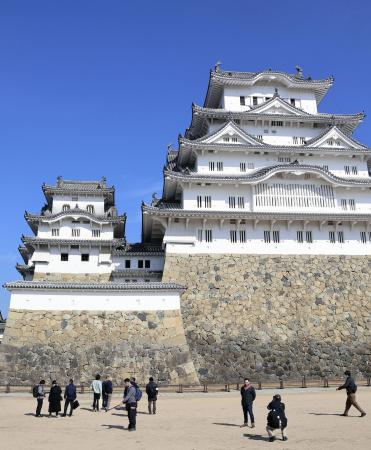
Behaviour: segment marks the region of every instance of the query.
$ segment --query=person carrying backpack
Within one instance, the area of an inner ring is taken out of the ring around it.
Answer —
[[[128,421],[129,419],[128,431],[136,431],[136,409],[137,411],[136,389],[129,378],[127,378],[124,380],[126,388],[126,394],[124,394],[123,402],[126,406],[128,413]]]
[[[148,410],[149,414],[156,414],[156,405],[158,392],[158,388],[156,383],[154,381],[153,377],[149,377],[149,382],[146,386],[146,391],[148,398]]]
[[[349,370],[346,370],[343,374],[347,376],[345,383],[336,389],[339,390],[346,389],[347,397],[345,408],[345,412],[341,415],[347,418],[349,410],[353,405],[361,414],[360,418],[366,416],[366,412],[359,406],[356,400],[356,396],[357,386],[354,381]]]
[[[254,388],[250,382],[246,377],[244,380],[244,385],[242,386],[240,391],[241,395],[241,403],[243,411],[244,419],[244,423],[240,427],[248,427],[248,413],[251,421],[251,428],[254,428],[255,426],[253,410],[253,403],[256,397],[256,392]]]
[[[43,401],[45,397],[45,380],[41,380],[39,384],[34,386],[33,389],[33,395],[37,400],[37,406],[36,410],[35,417],[41,417],[41,412],[43,404]]]
[[[64,412],[61,416],[66,417],[68,406],[69,404],[70,406],[70,411],[69,416],[71,417],[73,413],[73,404],[76,399],[77,395],[76,391],[76,387],[73,383],[73,379],[69,379],[69,383],[65,388],[64,397],[65,401],[64,408]]]
[[[274,433],[275,430],[280,429],[282,436],[282,440],[285,441],[288,439],[285,431],[288,422],[285,413],[285,404],[281,402],[281,395],[277,394],[273,396],[272,401],[268,404],[267,408],[269,411],[267,418],[267,425],[266,429],[269,437],[269,442],[274,442],[275,438]]]

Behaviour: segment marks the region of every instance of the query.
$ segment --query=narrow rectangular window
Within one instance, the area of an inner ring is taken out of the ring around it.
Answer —
[[[290,98],[290,104],[293,106],[295,106],[295,98]]]
[[[202,207],[202,196],[197,196],[197,207],[200,208]]]
[[[258,105],[258,97],[256,96],[254,96],[252,97],[253,105],[254,106]]]
[[[361,243],[364,243],[364,245],[367,241],[366,232],[362,231],[360,233],[360,237]]]
[[[297,232],[297,242],[299,243],[303,243],[303,231],[299,230]]]
[[[145,268],[150,268],[150,260],[145,260]]]
[[[229,136],[224,136],[223,139],[224,142],[229,142]]]
[[[240,96],[240,104],[241,106],[245,106],[245,97],[244,96]]]
[[[291,138],[293,139],[293,143],[294,145],[298,145],[298,137],[294,136]]]
[[[264,242],[266,243],[270,243],[271,241],[271,236],[269,235],[271,235],[270,231],[264,231]]]
[[[233,243],[237,243],[237,231],[235,230],[230,230],[230,242]]]
[[[235,208],[236,206],[236,201],[235,197],[231,197],[230,195],[229,200],[229,208]]]
[[[280,232],[278,230],[274,230],[273,233],[273,242],[276,243],[280,243]]]
[[[142,260],[138,260],[138,268],[143,268],[144,266],[144,261]]]
[[[202,229],[198,229],[197,232],[197,240],[200,242],[202,242],[203,238],[203,231]]]
[[[223,162],[217,162],[217,171],[223,171]]]
[[[231,140],[232,142],[237,143],[238,141],[237,137],[232,137]]]
[[[300,143],[301,145],[305,145],[306,143],[305,137],[300,137]]]
[[[357,166],[352,166],[352,173],[353,175],[357,175],[358,173],[358,171]]]
[[[313,242],[312,237],[312,231],[306,231],[306,241],[307,243],[311,243]]]
[[[72,229],[72,236],[75,237],[79,237],[80,235],[80,229]]]
[[[240,172],[246,172],[246,163],[242,162],[240,164]]]
[[[93,229],[92,232],[92,237],[100,237],[100,230],[96,229]]]
[[[59,236],[59,229],[55,228],[53,228],[52,231],[52,236]]]
[[[125,260],[125,268],[131,268],[131,260]]]
[[[88,262],[89,260],[89,254],[81,254],[81,261],[84,262]]]
[[[335,232],[333,231],[329,231],[329,239],[330,243],[335,243]]]
[[[345,174],[349,175],[350,173],[350,166],[344,166],[344,168]]]
[[[328,165],[324,165],[322,166],[325,171],[328,171],[329,170]]]
[[[206,231],[205,229],[205,241],[208,242],[212,242],[212,231],[211,229],[207,229]]]
[[[356,199],[349,199],[349,209],[354,211],[356,209],[355,200]]]
[[[340,243],[344,243],[344,235],[343,231],[338,231],[338,242]]]
[[[61,261],[68,261],[69,257],[68,253],[61,253]]]
[[[239,239],[241,243],[246,243],[246,230],[239,230]]]
[[[347,199],[341,199],[341,206],[342,210],[346,211],[347,209]]]
[[[205,196],[204,199],[204,207],[207,208],[211,208],[211,196]]]
[[[209,162],[209,171],[214,171],[215,169],[215,163],[213,162]]]
[[[243,196],[239,196],[238,199],[238,208],[240,209],[244,209],[245,205],[244,198]]]
[[[284,162],[286,163],[291,162],[291,158],[289,157],[278,157],[278,162]]]
[[[283,121],[278,121],[272,120],[271,122],[271,126],[282,127],[283,125]]]

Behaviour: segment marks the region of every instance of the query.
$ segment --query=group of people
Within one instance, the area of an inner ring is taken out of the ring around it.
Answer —
[[[78,407],[76,387],[71,378],[65,389],[62,399],[62,390],[55,379],[48,395],[49,406],[48,411],[50,416],[54,413],[58,416],[61,411],[61,403],[64,397],[64,411],[62,416],[66,417],[69,406],[69,414],[71,418],[74,408]],[[288,422],[285,411],[285,406],[279,394],[275,394],[272,400],[267,406],[268,411],[266,428],[270,442],[276,440],[275,431],[279,430],[284,441],[288,440],[286,432]],[[136,431],[137,405],[143,395],[134,377],[124,379],[125,385],[122,402],[125,406],[129,422],[128,431]],[[101,377],[98,373],[90,386],[93,392],[93,403],[92,407],[94,412],[99,412],[99,403],[102,396],[102,408],[107,412],[110,408],[113,386],[111,378],[108,374],[102,383]],[[255,420],[253,410],[253,403],[256,398],[256,390],[246,377],[240,391],[244,421],[241,427],[247,427],[249,417],[251,428],[255,428]],[[366,412],[358,405],[356,398],[357,385],[347,369],[345,383],[337,388],[337,390],[346,389],[347,398],[344,412],[342,416],[347,416],[352,405],[361,413],[360,417],[366,416]],[[148,400],[148,414],[156,414],[157,406],[158,386],[151,376],[145,390]],[[37,399],[36,417],[40,417],[45,395],[45,379],[33,388],[33,394]]]
[[[62,398],[62,390],[56,380],[53,380],[52,383],[48,398],[49,405],[48,410],[50,417],[54,412],[57,418],[61,410],[61,402],[65,399],[64,406],[64,411],[61,417],[66,417],[68,408],[70,405],[69,416],[71,418],[73,411],[78,405],[76,398],[77,398],[77,394],[76,387],[73,382],[73,379],[69,379],[69,384],[65,387],[64,394]],[[33,395],[37,400],[36,417],[41,417],[41,412],[45,396],[46,396],[45,387],[45,380],[41,380],[40,383],[33,388]]]
[[[270,442],[274,442],[276,438],[275,433],[276,430],[280,430],[283,442],[287,440],[286,430],[288,422],[285,411],[285,405],[281,400],[281,396],[277,393],[267,406],[268,411],[266,431]],[[241,427],[248,427],[248,415],[250,419],[251,428],[255,428],[255,420],[253,412],[253,403],[256,397],[256,393],[255,389],[248,378],[244,378],[244,383],[240,390],[241,396],[241,403],[244,417],[244,421]],[[344,413],[340,415],[347,417],[351,406],[353,406],[361,413],[360,417],[366,416],[366,412],[357,404],[356,396],[357,386],[349,370],[348,370],[343,373],[347,377],[344,384],[338,387],[337,390],[346,389],[347,396]]]
[[[128,416],[129,422],[128,431],[136,431],[136,419],[138,402],[142,396],[141,390],[134,377],[125,379],[125,388],[122,402],[125,406]],[[102,408],[107,412],[110,408],[113,386],[111,377],[107,375],[102,383],[101,377],[98,373],[90,386],[93,392],[93,401],[92,408],[94,412],[99,412],[100,406],[100,400],[102,397]],[[57,418],[61,410],[62,394],[62,390],[56,380],[54,380],[51,387],[48,398],[49,404],[48,412],[50,417],[54,412]],[[79,406],[77,399],[77,391],[72,379],[70,379],[69,384],[65,387],[64,394],[64,412],[61,416],[65,417],[69,406],[70,406],[69,415],[71,417],[74,409]],[[157,402],[158,388],[152,376],[145,388],[148,400],[148,410],[149,414],[156,414],[157,410]],[[37,400],[36,417],[41,417],[41,411],[46,394],[45,389],[45,380],[41,380],[40,383],[33,388],[33,395]],[[116,408],[121,405],[115,405]]]

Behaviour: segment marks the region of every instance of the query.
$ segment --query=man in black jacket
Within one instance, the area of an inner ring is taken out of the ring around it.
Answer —
[[[244,384],[241,388],[240,393],[241,391],[241,403],[243,411],[244,417],[244,423],[240,427],[248,427],[248,413],[251,421],[251,427],[253,428],[255,427],[253,409],[253,403],[256,397],[256,393],[254,388],[251,384],[247,378],[244,379]]]
[[[348,415],[349,410],[353,405],[361,414],[360,418],[366,416],[366,412],[359,406],[356,400],[356,396],[357,386],[354,381],[349,370],[348,370],[343,373],[347,376],[345,383],[337,388],[337,390],[347,389],[346,390],[347,394],[347,398],[344,413],[341,415],[347,417]]]
[[[149,414],[156,414],[156,406],[158,390],[157,384],[154,381],[153,377],[149,377],[149,382],[146,386],[146,391],[148,398],[148,410]]]

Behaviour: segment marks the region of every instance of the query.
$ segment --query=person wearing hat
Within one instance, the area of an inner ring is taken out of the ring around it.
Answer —
[[[345,406],[345,410],[342,416],[347,417],[349,410],[353,405],[361,414],[360,418],[366,416],[366,412],[359,406],[356,400],[356,396],[357,386],[349,370],[346,370],[343,374],[347,376],[345,383],[336,389],[339,390],[345,389],[347,394],[347,398]]]
[[[272,401],[268,404],[267,408],[269,411],[267,418],[267,425],[266,429],[269,437],[269,442],[274,442],[276,438],[274,433],[277,429],[281,430],[282,438],[283,442],[288,440],[285,430],[287,426],[288,422],[285,412],[285,404],[281,402],[281,395],[277,394],[273,396]]]

